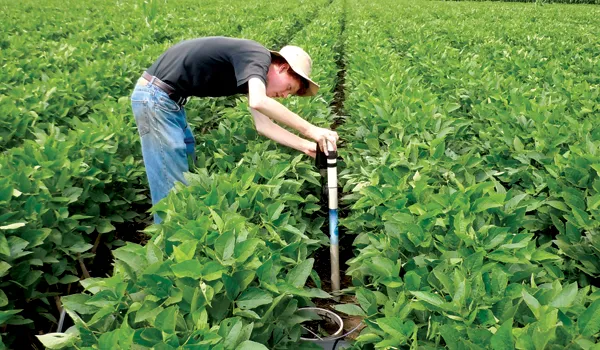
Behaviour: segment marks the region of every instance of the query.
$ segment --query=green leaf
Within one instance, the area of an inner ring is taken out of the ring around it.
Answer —
[[[0,226],[0,230],[9,230],[16,229],[22,227],[24,227],[26,224],[26,222],[19,222],[17,223],[10,224],[8,225]]]
[[[12,316],[18,313],[23,310],[21,309],[15,309],[17,310],[12,310],[0,311],[0,325],[2,325],[12,318]]]
[[[209,207],[208,209],[209,209],[213,218],[213,220],[217,226],[219,232],[222,232],[224,227],[224,223],[222,219],[213,209]]]
[[[231,318],[223,321],[220,326],[219,333],[224,339],[223,346],[226,349],[232,349],[243,339],[239,339],[243,336],[243,322],[238,318]],[[234,323],[232,324],[228,322]]]
[[[366,317],[366,315],[364,311],[357,305],[353,304],[341,304],[339,305],[335,305],[334,307],[336,310],[351,316],[361,316]]]
[[[91,305],[85,303],[90,299],[90,295],[84,294],[74,294],[62,297],[61,300],[62,303],[66,309],[74,311],[80,314],[91,314],[95,313],[99,307]]]
[[[566,287],[562,289],[562,290],[554,299],[550,304],[552,306],[558,308],[565,307],[570,307],[576,299],[578,290],[577,286],[577,282],[573,282]]]
[[[136,311],[134,322],[141,322],[148,319],[154,319],[163,309],[158,303],[151,300],[145,300],[140,309]]]
[[[548,200],[550,201],[546,201],[545,203],[552,207],[553,207],[562,211],[569,212],[570,210],[570,209],[564,202],[556,201]]]
[[[438,295],[427,292],[417,291],[411,291],[410,293],[414,295],[418,300],[423,301],[435,306],[439,307],[443,307],[444,303],[445,303],[443,299]]]
[[[67,347],[73,346],[79,338],[75,334],[71,333],[49,333],[44,335],[35,335],[39,340],[46,348],[51,349],[61,349]]]
[[[231,258],[234,252],[235,242],[235,235],[231,230],[222,234],[216,239],[214,247],[216,252],[221,259],[226,260]]]
[[[78,242],[76,243],[70,247],[67,248],[69,251],[77,253],[82,253],[87,251],[94,247],[92,246],[94,245],[87,243],[82,242]]]
[[[285,207],[284,203],[280,203],[276,202],[268,206],[267,207],[267,213],[271,222],[275,221],[280,217],[281,213]]]
[[[593,196],[587,197],[588,205],[589,210],[595,210],[599,208],[600,206],[600,193],[598,193]]]
[[[307,280],[314,263],[315,259],[311,258],[305,260],[299,264],[294,267],[287,275],[286,281],[295,287],[299,288],[303,287]]]
[[[47,228],[42,229],[32,230],[25,230],[24,232],[20,233],[20,237],[28,241],[29,243],[28,247],[31,248],[41,245],[52,232],[52,230]]]
[[[379,256],[375,256],[369,261],[365,261],[365,265],[367,266],[374,277],[392,277],[396,275],[393,261],[385,257]]]
[[[191,259],[171,266],[171,270],[172,270],[176,277],[190,277],[194,279],[198,279],[202,276],[201,272],[202,266],[197,259]]]
[[[79,277],[72,275],[66,275],[62,277],[58,282],[62,284],[66,284],[73,283],[79,281]]]
[[[181,262],[195,258],[194,257],[197,246],[198,241],[189,241],[184,244],[182,244],[173,248],[174,255],[175,259],[175,261],[180,262]]]
[[[501,207],[504,205],[504,200],[506,195],[502,193],[493,193],[488,196],[477,199],[473,204],[472,209],[474,213],[478,213],[492,208]]]
[[[4,234],[2,233],[0,233],[0,254],[2,254],[9,257],[11,256],[11,253],[9,245],[7,240]]]
[[[524,146],[522,142],[521,141],[518,136],[515,136],[513,141],[513,145],[515,149],[517,152],[521,152],[524,150]]]
[[[491,338],[491,348],[494,350],[515,350],[514,340],[512,334],[512,330],[513,322],[512,318],[506,321],[502,325]]]
[[[372,315],[378,312],[378,308],[377,303],[376,296],[373,292],[365,288],[362,287],[357,290],[356,295],[357,300],[358,300],[361,307],[368,315]]]
[[[158,343],[163,342],[163,337],[161,331],[155,328],[142,328],[136,330],[133,336],[133,343],[141,345],[147,347],[152,347]]]
[[[237,297],[241,290],[238,281],[234,278],[226,274],[223,274],[222,277],[223,282],[227,296],[230,300],[234,301]]]
[[[522,296],[524,300],[538,320],[540,320],[539,319],[541,315],[540,308],[541,306],[538,300],[527,292],[527,291],[523,290],[522,292]]]
[[[268,348],[261,344],[253,341],[248,340],[239,344],[236,350],[268,350]]]
[[[385,317],[377,319],[377,324],[387,333],[391,335],[396,338],[403,339],[407,338],[411,334],[416,330],[416,326],[411,320],[405,321],[397,317]]]
[[[154,326],[163,332],[171,334],[175,332],[176,322],[177,322],[178,308],[177,306],[170,306],[159,313],[156,317],[154,324]]]
[[[66,188],[63,192],[63,196],[68,198],[69,202],[67,203],[72,203],[77,201],[80,196],[83,192],[83,189],[78,187],[69,187],[71,188]]]
[[[240,295],[236,302],[239,308],[243,310],[247,309],[251,309],[259,306],[268,304],[272,302],[273,298],[271,294],[261,289],[257,288],[249,288]]]
[[[3,277],[8,271],[11,267],[11,265],[4,261],[0,261],[0,277]]]
[[[215,261],[209,261],[209,262],[205,264],[202,268],[200,272],[201,272],[202,279],[206,280],[207,281],[213,281],[219,279],[227,269],[227,268]]]
[[[3,307],[9,304],[7,303],[9,302],[8,298],[2,289],[0,289],[0,307]]]
[[[235,245],[234,252],[235,260],[240,263],[244,262],[251,256],[255,253],[256,246],[262,242],[260,239],[255,238],[251,238],[246,240]]]
[[[103,219],[105,220],[101,220],[96,226],[97,231],[101,234],[113,231],[115,228],[111,223],[109,220]]]
[[[592,336],[600,331],[600,299],[596,299],[579,317],[577,321],[578,325],[578,329],[583,336]]]

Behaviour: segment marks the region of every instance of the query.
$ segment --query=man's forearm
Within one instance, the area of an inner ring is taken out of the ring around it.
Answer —
[[[266,116],[261,114],[259,111],[251,109],[251,112],[254,118],[257,131],[262,135],[277,142],[278,143],[297,150],[306,153],[313,143],[296,135],[276,124]]]
[[[306,136],[309,130],[313,125],[289,110],[282,104],[271,98],[265,97],[257,107],[256,110],[269,118],[296,130],[301,134]]]

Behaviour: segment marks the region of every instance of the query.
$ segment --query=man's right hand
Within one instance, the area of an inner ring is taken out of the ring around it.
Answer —
[[[313,126],[306,132],[306,136],[316,142],[321,150],[324,154],[328,155],[328,148],[327,144],[329,143],[333,146],[333,150],[337,150],[337,142],[339,139],[337,132],[329,129]]]

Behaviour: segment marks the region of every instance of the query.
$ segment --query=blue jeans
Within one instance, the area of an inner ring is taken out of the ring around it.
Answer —
[[[131,96],[131,104],[141,142],[143,159],[147,174],[153,206],[166,196],[174,186],[175,182],[181,182],[188,185],[183,175],[190,170],[190,162],[195,162],[195,140],[187,122],[184,108],[176,103],[161,89],[150,83],[145,86],[138,83]],[[154,213],[154,222],[159,223],[163,220]]]

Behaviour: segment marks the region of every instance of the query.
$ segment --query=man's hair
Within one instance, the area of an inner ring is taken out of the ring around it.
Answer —
[[[301,95],[305,94],[310,85],[308,81],[296,73],[290,66],[290,70],[289,68],[288,73],[289,74],[300,82],[300,87],[298,91],[297,90],[296,95]],[[279,66],[283,64],[290,64],[283,57],[275,55],[271,55],[272,59],[271,58],[271,63]]]

